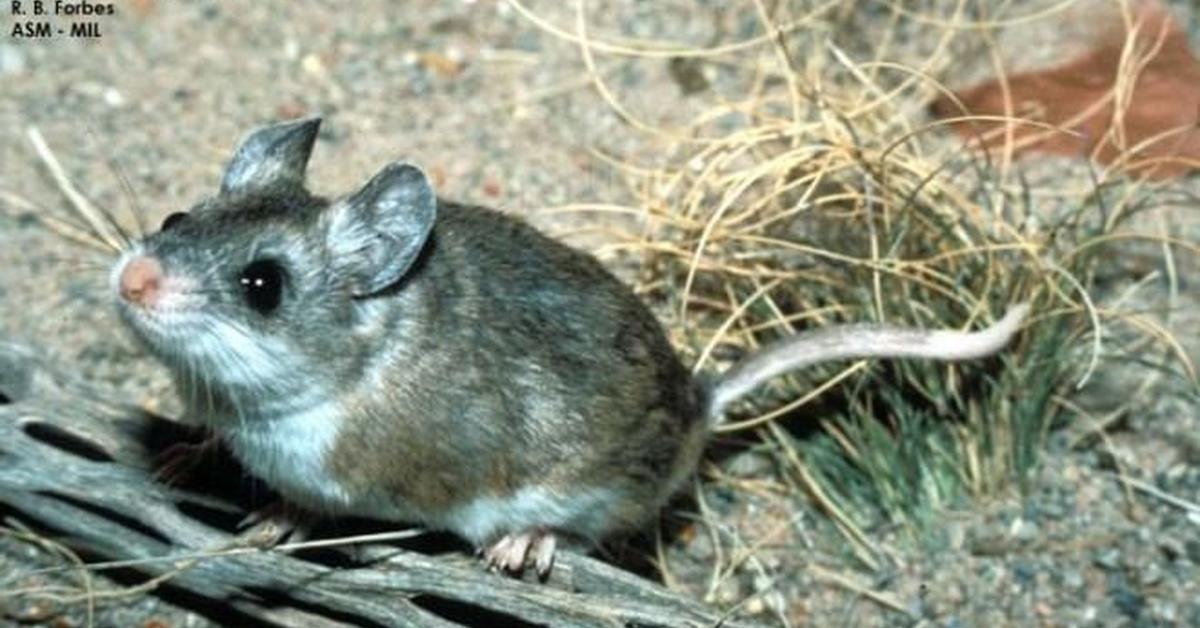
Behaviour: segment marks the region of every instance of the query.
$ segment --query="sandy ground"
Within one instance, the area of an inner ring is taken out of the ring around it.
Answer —
[[[168,412],[176,406],[161,370],[118,330],[107,287],[109,258],[50,234],[29,213],[62,210],[67,205],[33,155],[25,130],[38,127],[74,182],[97,204],[119,211],[133,203],[150,226],[212,191],[236,138],[257,124],[317,112],[326,119],[309,172],[313,189],[330,195],[349,191],[393,158],[412,159],[433,173],[443,196],[520,213],[549,228],[566,227],[532,212],[571,201],[628,202],[632,196],[622,179],[590,155],[597,150],[651,163],[663,158],[652,139],[625,124],[589,89],[577,48],[535,28],[506,4],[492,1],[392,2],[151,2],[118,2],[115,16],[100,18],[102,39],[0,40],[0,189],[38,205],[36,211],[0,201],[0,333],[37,344],[87,377]],[[678,585],[717,604],[734,605],[765,620],[796,625],[1000,625],[1200,625],[1200,514],[1139,493],[1131,504],[1111,474],[1115,461],[1159,489],[1195,502],[1200,495],[1200,422],[1193,393],[1182,385],[1121,427],[1111,451],[1066,449],[1067,436],[1052,438],[1050,460],[1029,500],[1001,498],[968,511],[946,513],[945,537],[929,547],[909,547],[885,573],[853,575],[858,583],[900,601],[906,614],[890,611],[819,575],[817,569],[852,574],[855,567],[819,515],[804,503],[768,491],[732,495],[701,489],[722,519],[752,538],[765,516],[793,521],[786,535],[771,537],[761,558],[713,587],[709,578],[713,546],[705,533],[668,548]],[[662,38],[702,45],[738,36],[743,20],[717,16],[716,3],[613,1],[593,10],[589,27],[613,36]],[[606,57],[600,66],[633,112],[652,123],[677,123],[692,118],[697,108],[664,62]],[[204,625],[203,618],[148,597],[103,611],[110,626],[158,619],[173,625]],[[735,460],[733,471],[771,482],[775,472],[748,455]],[[574,15],[555,3],[536,3],[537,12],[569,27]],[[25,550],[0,540],[0,571],[19,564]],[[124,191],[115,170],[127,178],[133,197]],[[13,19],[0,9],[0,23],[7,31]],[[883,527],[873,533],[886,540],[892,532]]]

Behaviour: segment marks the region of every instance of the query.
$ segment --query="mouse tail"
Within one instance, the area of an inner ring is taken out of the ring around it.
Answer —
[[[779,341],[745,358],[717,377],[710,384],[707,393],[706,418],[713,428],[719,423],[728,405],[764,383],[780,375],[816,364],[836,360],[874,358],[919,358],[943,361],[952,361],[974,359],[994,354],[1006,345],[1028,315],[1030,305],[1022,303],[1011,307],[1000,321],[982,330],[971,332],[920,329],[866,325],[836,326],[799,334]]]

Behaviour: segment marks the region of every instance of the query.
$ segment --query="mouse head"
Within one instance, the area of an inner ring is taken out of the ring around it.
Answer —
[[[305,171],[321,120],[309,119],[269,126],[253,132],[241,143],[223,174],[219,192],[185,212],[169,215],[158,232],[144,238],[121,257],[112,273],[112,287],[122,319],[156,356],[174,370],[178,382],[200,382],[206,389],[201,394],[222,396],[242,410],[248,403],[260,406],[294,395],[298,388],[312,388],[324,371],[333,376],[341,359],[349,365],[356,350],[355,329],[368,324],[363,318],[384,291],[399,285],[416,264],[430,237],[437,211],[436,195],[422,170],[407,163],[390,163],[354,194],[332,201],[311,194],[305,186]]]

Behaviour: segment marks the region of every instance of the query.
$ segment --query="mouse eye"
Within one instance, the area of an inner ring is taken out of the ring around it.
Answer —
[[[247,265],[241,272],[239,281],[246,303],[253,309],[262,314],[268,314],[277,308],[281,302],[284,279],[284,272],[280,264],[272,260],[258,260]]]
[[[186,212],[176,212],[168,215],[162,222],[160,227],[160,231],[166,231],[177,225],[188,216]]]

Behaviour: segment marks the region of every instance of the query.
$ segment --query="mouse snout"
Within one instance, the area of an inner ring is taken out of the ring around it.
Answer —
[[[129,303],[145,307],[154,306],[160,296],[163,280],[163,269],[160,263],[155,258],[147,256],[140,256],[129,261],[122,270],[119,277],[119,292],[122,298]]]

